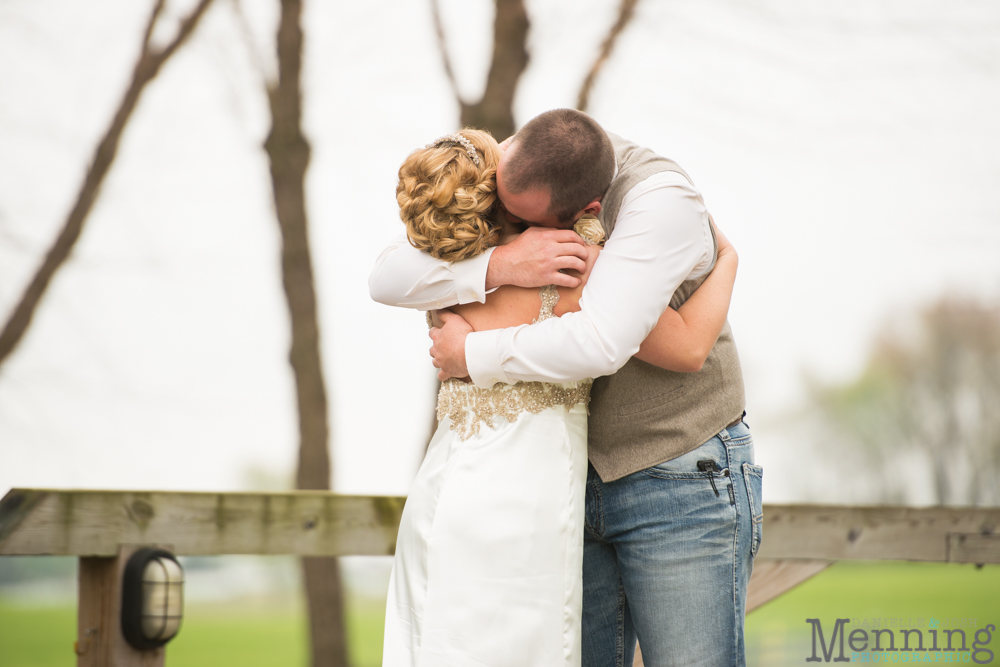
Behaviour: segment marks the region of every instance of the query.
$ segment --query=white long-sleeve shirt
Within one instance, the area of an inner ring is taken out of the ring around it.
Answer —
[[[679,173],[667,171],[654,174],[631,189],[625,196],[613,231],[599,257],[580,299],[580,311],[532,325],[472,333],[466,338],[466,363],[473,383],[486,388],[498,382],[537,381],[572,381],[614,373],[629,360],[658,321],[680,283],[703,275],[712,267],[714,248],[708,214],[700,193]],[[485,278],[491,251],[471,259],[448,264],[410,246],[404,233],[381,254],[369,279],[371,298],[384,304],[425,310],[443,308],[460,303],[486,300]]]

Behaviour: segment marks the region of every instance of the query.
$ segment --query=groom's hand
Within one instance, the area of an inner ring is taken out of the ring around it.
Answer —
[[[486,278],[486,289],[491,290],[502,285],[513,285],[530,288],[553,284],[575,289],[580,283],[580,279],[560,272],[565,269],[575,270],[581,274],[585,272],[589,255],[585,242],[575,231],[536,227],[530,227],[512,242],[496,248],[490,258]]]
[[[439,369],[438,379],[442,381],[453,377],[465,379],[468,375],[465,356],[465,344],[466,336],[474,330],[464,318],[448,310],[441,310],[436,313],[443,323],[441,327],[431,328],[429,334],[433,342],[430,351],[434,366]]]

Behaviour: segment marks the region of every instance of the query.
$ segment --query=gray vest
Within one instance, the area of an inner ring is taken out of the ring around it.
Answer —
[[[632,357],[616,374],[594,380],[591,400],[588,439],[589,459],[603,481],[608,482],[679,456],[696,448],[741,417],[745,404],[744,388],[739,359],[728,321],[700,372],[680,373],[663,370]],[[608,238],[612,234],[623,199],[634,186],[656,173],[674,171],[691,180],[676,163],[610,133],[619,171],[602,200],[602,211],[598,216]],[[678,309],[707,276],[683,282],[673,295],[669,306]]]

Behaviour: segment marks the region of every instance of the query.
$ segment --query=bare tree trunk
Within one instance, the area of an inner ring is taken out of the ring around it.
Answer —
[[[444,69],[460,109],[460,125],[488,130],[499,142],[514,134],[515,124],[512,105],[518,82],[529,62],[526,41],[530,26],[523,0],[496,0],[496,12],[494,26],[494,47],[485,91],[481,100],[473,105],[465,102],[460,95],[447,47],[439,9],[438,0],[430,0],[435,31]],[[435,404],[432,408],[428,445],[437,428],[436,398],[440,383],[435,383]]]
[[[310,147],[301,130],[301,97],[300,82],[302,51],[301,0],[282,0],[277,42],[279,79],[269,90],[272,127],[265,144],[270,162],[276,212],[282,235],[282,277],[291,320],[292,340],[290,360],[295,376],[298,407],[300,444],[296,481],[297,489],[330,489],[331,465],[328,447],[329,431],[326,394],[320,355],[316,300],[308,237],[304,189],[305,175],[310,156]],[[347,664],[342,588],[337,559],[322,557],[303,557],[304,582],[309,611],[312,663],[313,667],[342,667]]]
[[[633,18],[638,0],[621,0],[617,19],[602,44],[597,57],[591,67],[579,93],[576,108],[582,112],[587,110],[591,93],[597,77],[611,54],[621,33]]]
[[[160,51],[151,50],[150,37],[163,8],[164,0],[157,0],[146,27],[139,57],[134,68],[130,84],[107,130],[99,143],[73,206],[60,232],[0,333],[0,366],[9,357],[28,329],[39,304],[55,274],[68,258],[79,238],[90,211],[97,198],[101,186],[114,161],[121,137],[145,87],[158,73],[164,64],[193,32],[212,0],[202,0],[182,22],[175,39]]]
[[[348,666],[343,599],[343,592],[338,559],[334,557],[303,557],[302,561],[309,616],[311,659],[313,667],[344,667]]]
[[[485,91],[482,99],[471,105],[460,97],[446,47],[437,1],[431,0],[434,22],[445,70],[460,107],[460,122],[462,126],[469,126],[489,130],[499,142],[515,133],[515,124],[512,106],[518,82],[529,62],[526,41],[530,25],[523,0],[496,0],[496,13],[494,27],[494,47]]]

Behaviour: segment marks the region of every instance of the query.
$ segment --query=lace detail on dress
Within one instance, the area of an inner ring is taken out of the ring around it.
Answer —
[[[451,428],[463,441],[479,433],[483,423],[490,428],[494,427],[496,418],[503,417],[513,424],[524,411],[536,414],[553,407],[562,405],[567,411],[579,404],[586,405],[589,401],[592,380],[570,383],[521,382],[511,385],[500,383],[486,389],[452,378],[442,383],[438,394],[437,417],[439,421],[449,417]],[[541,308],[534,324],[554,317],[553,309],[560,299],[556,286],[550,285],[540,288]]]
[[[538,317],[534,319],[532,323],[538,323],[556,316],[553,311],[555,306],[558,302],[560,297],[558,291],[557,286],[553,285],[549,285],[540,288],[541,306]]]

